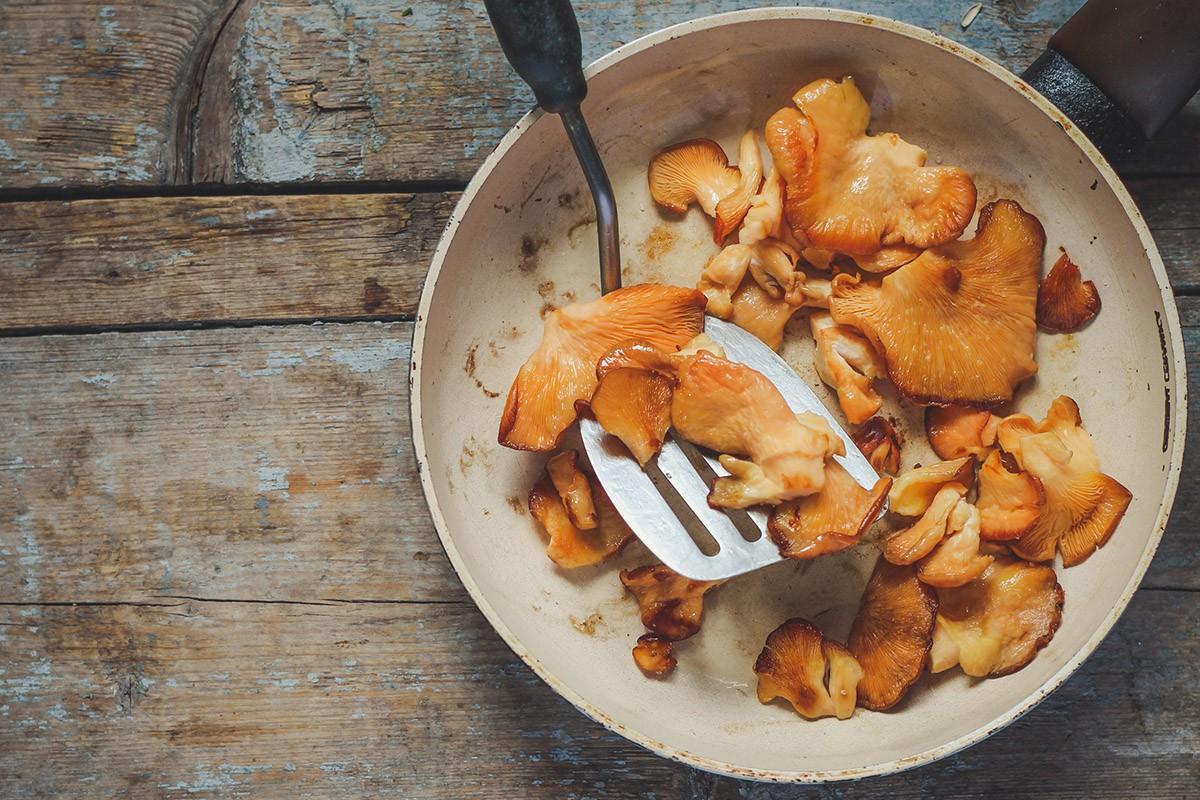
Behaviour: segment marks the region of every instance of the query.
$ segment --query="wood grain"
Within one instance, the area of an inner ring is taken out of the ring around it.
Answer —
[[[0,279],[7,289],[0,295],[0,330],[48,330],[236,320],[366,319],[413,315],[432,253],[458,194],[434,193],[218,197],[144,198],[0,204]],[[1156,237],[1176,291],[1200,292],[1200,257],[1194,244],[1200,234],[1200,178],[1136,179],[1129,185]]]
[[[510,653],[475,609],[467,604],[280,604],[180,602],[161,606],[0,607],[0,640],[9,654],[0,677],[0,795],[8,798],[129,796],[174,798],[271,797],[470,797],[476,800],[591,798],[862,798],[1108,797],[1124,794],[1152,799],[1190,796],[1200,775],[1199,697],[1195,691],[1200,642],[1194,621],[1200,594],[1142,591],[1114,631],[1074,678],[1021,721],[963,754],[918,771],[829,788],[769,787],[710,776],[656,757],[590,722],[553,693]],[[796,719],[797,747],[811,723]]]
[[[413,313],[427,266],[455,196],[435,193],[250,197],[191,197],[0,204],[0,276],[6,288],[0,295],[0,328],[15,329],[159,324],[169,322],[359,317],[383,317]]]
[[[188,180],[190,168],[190,108],[199,92],[199,76],[231,0],[107,0],[104,4],[74,0],[7,0],[0,4],[0,135],[0,188],[116,185],[154,185]]]
[[[411,451],[407,385],[411,324],[355,324],[21,338],[4,341],[0,360],[0,601],[138,601],[171,594],[224,598],[314,600],[327,598],[444,600],[463,598],[430,524]]]
[[[233,17],[214,54],[211,80],[202,93],[195,148],[197,180],[229,183],[346,180],[467,180],[509,127],[533,104],[532,95],[505,63],[480,3],[456,2],[399,4],[386,0],[344,0],[335,4],[314,4],[304,0],[247,0]],[[1081,0],[1050,0],[1034,3],[1012,0],[989,3],[966,32],[958,25],[966,5],[936,0],[860,0],[852,5],[858,11],[877,13],[938,31],[1020,71],[1041,52],[1051,32],[1081,5]],[[761,0],[665,0],[661,2],[579,2],[577,9],[588,63],[618,45],[667,26],[708,14],[762,6]],[[832,0],[812,5],[846,5]]]
[[[441,601],[464,599],[463,589],[450,569],[427,514],[409,442],[407,376],[411,323],[292,326],[6,339],[0,359],[0,562],[0,602],[152,601],[165,595],[272,600],[357,599]],[[1184,487],[1145,586],[1200,589],[1200,529],[1191,522],[1200,512],[1200,498]],[[1200,389],[1200,329],[1189,328],[1186,338],[1193,393]],[[1200,409],[1193,409],[1186,475],[1196,475]]]
[[[0,100],[0,187],[7,189],[56,187],[143,186],[193,182],[280,183],[335,180],[466,181],[506,130],[532,103],[531,95],[504,63],[479,4],[465,2],[398,4],[383,0],[343,0],[325,5],[299,0],[114,0],[101,6],[77,0],[19,0],[0,5],[0,66],[5,74]],[[947,35],[1018,71],[1037,57],[1050,33],[1080,5],[1080,0],[1057,0],[1035,4],[1014,0],[988,3],[966,32],[958,24],[963,9],[937,0],[860,0],[855,10],[888,15]],[[579,4],[587,61],[637,36],[701,15],[757,6],[757,0],[671,0],[661,3],[596,2]],[[1194,101],[1146,152],[1127,162],[1129,174],[1175,175],[1200,173],[1200,101]]]

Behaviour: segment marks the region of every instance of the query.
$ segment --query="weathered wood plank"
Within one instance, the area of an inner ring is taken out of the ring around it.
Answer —
[[[0,352],[0,602],[144,601],[167,595],[246,599],[303,600],[321,599],[462,600],[464,592],[445,559],[425,508],[409,443],[407,372],[411,324],[358,324],[8,339]],[[1199,497],[1189,482],[1179,494],[1175,515],[1146,581],[1147,586],[1200,588]],[[1200,475],[1200,409],[1194,408],[1185,476]],[[1192,391],[1200,391],[1200,328],[1187,329]]]
[[[843,786],[805,789],[756,785],[707,775],[655,757],[586,720],[533,676],[509,651],[470,605],[309,605],[188,602],[168,607],[0,607],[0,638],[6,655],[0,675],[0,795],[10,798],[93,796],[220,797],[459,797],[467,785],[471,798],[756,798],[1010,798],[1132,796],[1158,799],[1189,796],[1200,777],[1200,735],[1197,731],[1200,640],[1194,621],[1200,594],[1142,591],[1113,633],[1072,680],[1020,722],[964,753],[924,769]]]
[[[532,104],[531,96],[504,64],[479,5],[464,2],[396,4],[381,0],[344,0],[336,4],[315,4],[300,0],[191,0],[184,2],[115,0],[100,6],[88,2],[19,0],[0,5],[0,66],[6,77],[0,91],[0,187],[150,185],[199,181],[242,182],[374,179],[465,181],[507,128]],[[963,9],[933,0],[914,0],[899,6],[886,0],[865,0],[858,10],[891,15],[951,36],[1017,70],[1033,60],[1052,31],[1079,5],[1079,0],[1062,0],[1034,5],[1013,0],[988,3],[967,32],[957,25]],[[669,24],[705,14],[756,6],[755,0],[710,0],[699,4],[677,0],[655,4],[595,1],[578,3],[589,61],[616,45]],[[1193,174],[1200,170],[1200,103],[1192,103],[1149,150],[1127,165],[1138,174]]]
[[[414,313],[428,263],[458,193],[387,194],[156,198],[0,204],[0,279],[6,288],[0,295],[0,330],[214,321],[386,317]],[[1200,178],[1135,179],[1129,184],[1155,235],[1177,291],[1200,290],[1200,258],[1194,243],[1200,235]]]
[[[388,316],[413,312],[435,243],[456,197],[436,193],[249,197],[197,197],[0,204],[0,270],[6,290],[0,294],[0,328],[33,328],[197,321]]]
[[[314,4],[304,0],[247,0],[233,17],[214,55],[211,82],[203,89],[196,141],[196,179],[232,183],[377,179],[466,181],[506,130],[533,104],[531,92],[511,73],[489,27],[482,4],[464,1],[400,4],[385,0],[344,0],[335,4]],[[1051,0],[1034,4],[1017,0],[989,2],[966,32],[958,24],[968,3],[947,3],[940,0],[859,0],[854,9],[889,16],[946,34],[1019,71],[1041,52],[1051,32],[1082,4],[1082,0]],[[576,3],[588,62],[617,45],[675,23],[714,13],[761,6],[760,0],[668,0],[653,3],[596,0]],[[812,5],[846,5],[836,0],[823,0]]]
[[[169,594],[227,598],[314,600],[319,598],[460,599],[464,596],[435,537],[420,490],[410,442],[407,382],[411,324],[360,324],[9,339],[0,353],[0,600],[33,601],[139,600]]]
[[[190,109],[199,88],[199,76],[230,0],[108,0],[104,4],[74,0],[8,0],[0,5],[0,145],[0,187],[104,185],[153,185],[189,180]]]

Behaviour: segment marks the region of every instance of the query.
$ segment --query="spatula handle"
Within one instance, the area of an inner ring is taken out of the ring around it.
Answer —
[[[485,0],[485,6],[507,59],[519,75],[533,90],[539,105],[547,111],[558,113],[578,107],[586,97],[587,87],[582,68],[581,38],[577,20],[569,0]]]
[[[485,5],[506,57],[515,70],[533,90],[540,106],[547,111],[560,115],[591,191],[597,213],[601,290],[605,294],[621,287],[618,219],[614,193],[599,154],[580,109],[588,90],[582,67],[581,35],[570,0],[485,0]]]

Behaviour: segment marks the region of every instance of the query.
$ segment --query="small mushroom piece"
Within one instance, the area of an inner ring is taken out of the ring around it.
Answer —
[[[551,457],[546,466],[546,471],[561,499],[571,524],[582,530],[590,530],[597,526],[597,517],[592,496],[590,483],[587,477],[578,467],[578,453],[574,450],[565,450]]]
[[[664,677],[672,672],[678,664],[673,652],[673,643],[668,640],[654,634],[645,634],[638,638],[637,642],[632,651],[633,658],[636,664],[648,677]]]
[[[752,200],[758,193],[763,180],[762,161],[756,134],[752,129],[744,134],[739,144],[739,162],[737,166],[739,177],[737,188],[731,193],[721,198],[715,209],[714,241],[721,245],[740,225],[751,206]]]
[[[888,498],[890,511],[903,516],[914,517],[923,515],[940,489],[950,483],[956,483],[970,489],[974,481],[975,462],[973,458],[965,456],[953,460],[937,462],[905,471],[894,482]]]
[[[571,569],[598,564],[620,551],[634,535],[622,519],[598,483],[591,488],[598,523],[591,530],[582,530],[573,525],[563,502],[549,477],[544,475],[534,486],[528,498],[529,511],[551,538],[545,553],[561,568]]]
[[[935,590],[919,582],[912,566],[897,566],[880,557],[863,595],[847,643],[847,648],[862,668],[864,674],[858,684],[858,705],[873,710],[886,710],[900,701],[921,675],[931,647],[938,604]]]
[[[1053,401],[1045,419],[1027,433],[1027,422],[1019,417],[1005,419],[1000,426],[999,439],[1023,469],[1041,482],[1045,496],[1045,503],[1034,527],[1009,544],[1015,554],[1032,561],[1047,561],[1053,559],[1056,548],[1061,551],[1064,565],[1068,567],[1081,563],[1109,540],[1132,498],[1131,492],[1101,470],[1091,437],[1083,428],[1078,407],[1069,397],[1061,396]]]
[[[1034,356],[1036,294],[1045,237],[1041,224],[1012,200],[1001,200],[983,207],[975,237],[927,249],[916,259],[884,277],[878,285],[845,273],[834,277],[831,312],[835,321],[861,330],[883,353],[891,380],[902,394],[915,403],[985,407],[1011,400],[1015,387],[1038,371]]]
[[[985,409],[954,406],[929,406],[925,412],[925,426],[928,439],[934,451],[941,459],[948,460],[970,455],[983,460],[996,442],[996,432],[1002,418]]]
[[[688,638],[700,630],[703,613],[703,596],[722,581],[699,581],[686,578],[674,572],[664,565],[658,564],[623,570],[620,574],[621,582],[635,597],[639,605],[641,621],[649,631],[668,641],[678,641]]]
[[[607,370],[601,377],[590,404],[592,413],[605,431],[621,440],[641,465],[645,465],[662,447],[670,425],[671,401],[674,379],[655,371],[635,368],[620,368]]]
[[[792,227],[813,246],[843,253],[870,255],[886,245],[907,244],[923,248],[955,240],[969,222],[975,208],[976,190],[969,173],[956,167],[926,167],[926,152],[891,133],[867,135],[871,109],[850,76],[839,82],[826,79],[812,82],[792,97],[797,107],[780,109],[766,124],[766,141],[786,184],[785,214]]]
[[[729,245],[711,259],[702,272],[697,287],[707,298],[707,312],[722,319],[729,319],[735,312],[733,296],[749,272],[764,291],[774,299],[779,299],[792,290],[797,276],[803,281],[803,273],[795,273],[795,264],[798,254],[789,246],[775,239],[763,239],[751,245],[738,243]]]
[[[818,493],[786,502],[776,507],[769,517],[768,534],[785,558],[810,559],[853,546],[877,519],[891,482],[890,478],[880,478],[870,492],[861,487],[837,461],[831,459],[826,463],[824,488]]]
[[[1082,281],[1079,267],[1072,262],[1067,253],[1063,253],[1039,286],[1037,302],[1037,324],[1044,330],[1055,333],[1064,333],[1076,331],[1093,319],[1101,309],[1100,297],[1093,281]]]
[[[939,603],[930,670],[938,673],[959,664],[965,673],[974,677],[998,677],[1016,672],[1031,662],[1039,650],[1050,642],[1061,623],[1064,594],[1052,568],[998,555],[978,579],[958,587],[938,590]]]
[[[1006,541],[1019,538],[1032,529],[1040,516],[1045,503],[1045,494],[1039,480],[1030,474],[1019,470],[1013,471],[1006,466],[999,451],[993,450],[978,470],[978,497],[976,505],[979,510],[981,519],[980,534],[983,539],[990,541]]]
[[[828,312],[813,312],[809,318],[811,330],[817,345],[815,353],[815,366],[823,382],[836,390],[840,407],[851,424],[859,424],[871,417],[882,405],[882,399],[873,389],[874,380],[886,375],[886,365],[867,339],[852,328],[836,324]]]
[[[888,473],[894,475],[899,472],[901,460],[901,447],[896,431],[888,420],[883,417],[876,416],[867,420],[853,435],[853,441],[874,469],[880,473]]]
[[[781,239],[782,234],[783,193],[784,189],[783,180],[777,169],[771,168],[758,193],[752,198],[738,235],[738,242],[747,246],[769,238]]]
[[[853,713],[856,702],[856,688],[863,673],[854,657],[841,645],[827,638],[808,621],[792,617],[769,634],[763,649],[753,665],[758,678],[757,696],[760,702],[766,704],[779,697],[787,700],[799,714],[810,719],[832,716],[847,720]]]
[[[978,578],[993,561],[993,556],[980,553],[980,513],[976,507],[960,499],[947,520],[947,534],[931,553],[919,562],[917,569],[918,578],[926,584],[940,588],[946,588],[960,586]]]
[[[721,463],[732,475],[718,478],[708,499],[713,507],[728,508],[780,502],[820,491],[825,481],[824,463],[829,456],[844,453],[842,442],[823,418],[813,414],[794,414],[777,388],[764,375],[742,364],[702,352],[681,362],[677,386],[672,399],[672,425],[682,438],[722,454]]]
[[[791,304],[782,298],[773,298],[754,280],[746,280],[732,297],[730,321],[758,338],[773,349],[778,350],[782,343],[786,326],[799,307]]]
[[[745,280],[732,299],[731,322],[756,336],[770,347],[777,350],[781,346],[786,324],[801,307],[827,307],[830,288],[829,281],[810,278],[796,271],[791,288],[783,297],[774,297],[755,280]]]
[[[661,151],[651,161],[647,172],[651,196],[657,204],[669,210],[681,213],[694,203],[698,203],[707,216],[716,217],[719,202],[740,190],[741,174],[738,169],[729,166],[727,157],[720,145],[710,139],[694,139],[675,144]]]
[[[520,450],[549,451],[556,449],[561,436],[576,420],[576,402],[590,399],[597,385],[596,364],[603,355],[623,344],[640,341],[665,352],[672,352],[703,331],[705,296],[695,290],[659,284],[641,284],[618,289],[592,302],[570,304],[551,313],[545,321],[541,343],[519,371],[505,402],[498,438],[501,445]]]
[[[891,534],[883,544],[883,557],[893,564],[904,565],[913,564],[931,553],[948,533],[950,516],[967,492],[960,483],[952,482],[942,485],[921,518],[907,528]]]

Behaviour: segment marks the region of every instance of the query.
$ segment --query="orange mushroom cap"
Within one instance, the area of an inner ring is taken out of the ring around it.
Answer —
[[[1034,358],[1036,292],[1045,237],[1040,223],[1013,201],[1001,200],[984,207],[975,238],[931,248],[915,260],[883,278],[878,287],[844,274],[834,278],[831,311],[836,322],[858,328],[882,349],[893,384],[916,403],[988,406],[1010,400],[1015,388],[1038,370]]]
[[[886,710],[900,701],[921,675],[931,647],[938,604],[934,589],[919,582],[912,566],[897,566],[880,557],[863,594],[847,643],[847,648],[862,668],[864,674],[858,685],[858,705],[874,710]]]
[[[1061,623],[1064,594],[1052,568],[998,555],[978,579],[956,588],[938,589],[939,604],[931,656],[931,670],[936,673],[960,664],[966,674],[976,677],[998,677],[1016,672],[1031,662],[1039,650],[1049,643]]]
[[[1039,287],[1037,302],[1037,324],[1044,330],[1057,333],[1073,332],[1081,328],[1096,316],[1101,308],[1101,302],[1094,281],[1082,281],[1079,267],[1072,262],[1067,253],[1063,252]]]
[[[597,383],[596,368],[600,356],[622,344],[641,340],[664,351],[673,352],[703,330],[705,296],[694,290],[658,284],[643,284],[621,288],[593,302],[569,304],[547,316],[541,343],[519,371],[506,399],[498,437],[500,444],[519,450],[550,451],[556,447],[562,434],[576,419],[575,402],[590,399]]]
[[[844,720],[852,716],[856,703],[856,688],[864,672],[853,657],[841,644],[823,636],[819,630],[806,620],[793,617],[770,633],[754,665],[754,670],[758,677],[757,693],[759,701],[765,704],[777,698],[785,698],[799,714],[811,720],[831,715]]]
[[[785,213],[793,228],[802,233],[813,246],[844,253],[870,255],[886,245],[907,244],[923,248],[948,242],[958,237],[971,218],[976,204],[976,190],[969,174],[956,167],[925,167],[926,152],[891,133],[867,135],[871,110],[852,78],[848,77],[839,82],[823,78],[800,89],[793,98],[798,108],[784,108],[767,121],[766,142],[787,184]]]

